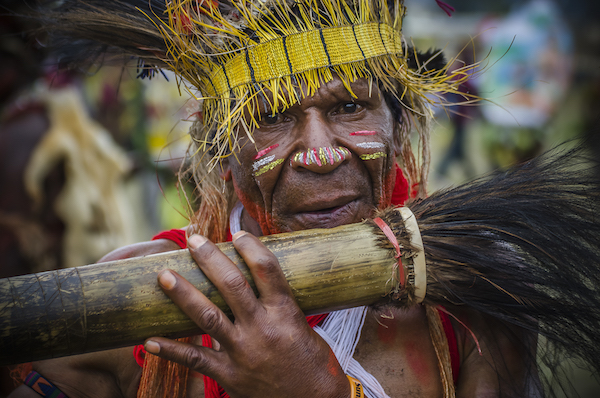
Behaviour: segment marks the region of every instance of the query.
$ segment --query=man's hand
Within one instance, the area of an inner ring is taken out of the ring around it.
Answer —
[[[160,285],[168,296],[203,330],[218,342],[216,349],[181,343],[164,338],[151,338],[145,343],[146,350],[163,358],[177,362],[214,379],[233,397],[318,397],[347,398],[350,394],[348,381],[329,346],[310,328],[294,299],[276,258],[258,239],[249,233],[239,232],[233,238],[234,246],[249,267],[259,293],[258,299],[241,272],[213,243],[198,235],[190,237],[188,246],[193,257],[206,276],[213,282],[232,311],[235,318],[233,323],[227,316],[186,280],[174,272],[167,270],[160,273],[158,277]]]

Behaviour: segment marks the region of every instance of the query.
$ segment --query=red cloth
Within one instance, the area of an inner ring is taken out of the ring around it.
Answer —
[[[448,314],[440,310],[438,310],[446,336],[448,341],[450,358],[451,366],[453,377],[453,381],[456,386],[459,374],[460,366],[460,360],[458,350],[458,346],[456,337],[454,329],[449,318]]]
[[[402,169],[401,169],[396,162],[394,166],[396,171],[396,175],[394,188],[392,192],[391,202],[393,206],[403,205],[409,197],[409,191],[408,182],[403,173]]]
[[[439,311],[444,329],[448,340],[453,374],[454,383],[458,381],[459,367],[459,359],[457,343],[455,333],[448,315],[441,311]],[[409,192],[408,182],[404,176],[402,171],[396,163],[396,179],[391,201],[394,206],[402,205],[409,197]],[[205,395],[205,398],[230,398],[224,390],[215,380],[203,375]],[[187,247],[187,242],[184,230],[178,229],[171,230],[162,232],[153,237],[153,240],[160,239],[168,239],[174,241],[183,249]],[[145,354],[144,347],[142,345],[134,347],[134,356],[138,365],[143,366]],[[324,320],[327,314],[309,316],[306,319],[310,326],[314,327]],[[212,347],[212,339],[206,334],[202,336],[202,345],[206,347]],[[231,241],[231,235],[228,229],[227,234],[227,240]]]
[[[181,249],[187,248],[187,241],[186,234],[185,230],[179,229],[172,229],[170,230],[161,232],[154,236],[151,240],[167,239],[172,241],[179,245]]]

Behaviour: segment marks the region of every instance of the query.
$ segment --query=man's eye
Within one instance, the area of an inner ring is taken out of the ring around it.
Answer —
[[[280,114],[276,113],[277,114],[268,114],[264,115],[263,119],[266,124],[274,124],[278,122],[280,118]]]
[[[357,104],[350,102],[349,103],[345,103],[342,107],[342,112],[347,114],[354,113],[357,111]]]

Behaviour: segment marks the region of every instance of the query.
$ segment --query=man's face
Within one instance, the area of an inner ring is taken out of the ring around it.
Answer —
[[[230,170],[236,192],[249,214],[259,223],[264,234],[316,228],[328,228],[360,221],[371,216],[375,208],[389,206],[395,176],[393,165],[400,148],[398,143],[397,124],[376,84],[370,85],[364,78],[352,84],[352,89],[358,98],[352,99],[342,82],[337,78],[321,87],[314,96],[306,98],[284,112],[272,116],[272,109],[267,109],[267,101],[259,101],[261,117],[260,126],[253,131],[254,145],[245,137],[241,138],[242,149],[224,162],[225,173]]]

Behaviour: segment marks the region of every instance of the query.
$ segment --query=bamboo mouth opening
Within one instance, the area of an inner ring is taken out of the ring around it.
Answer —
[[[389,282],[392,286],[389,293],[392,300],[403,302],[407,305],[422,303],[426,295],[427,277],[424,248],[417,219],[408,206],[388,209],[378,213],[376,218],[368,222],[375,225],[374,229],[379,238],[380,246],[391,251],[397,259]]]
[[[408,207],[401,207],[397,209],[403,219],[406,230],[409,232],[411,240],[411,244],[415,249],[410,256],[406,256],[406,262],[411,263],[410,269],[408,273],[408,283],[414,286],[414,295],[416,303],[420,303],[424,300],[426,293],[427,282],[426,275],[426,266],[424,249],[422,240],[416,217]]]

